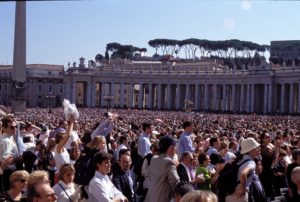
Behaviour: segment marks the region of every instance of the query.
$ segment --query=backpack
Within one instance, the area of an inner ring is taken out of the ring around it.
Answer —
[[[75,169],[74,182],[79,185],[89,185],[89,183],[94,176],[95,174],[95,169],[92,160],[95,153],[97,153],[97,151],[90,151],[84,155],[79,157],[76,161],[74,165]]]
[[[248,161],[250,161],[250,159],[247,159],[241,162],[239,162],[241,158],[238,158],[231,163],[227,163],[223,169],[220,173],[218,179],[217,178],[218,194],[219,202],[223,202],[225,201],[225,197],[234,193],[235,189],[239,182],[238,177],[238,171],[241,165],[242,165]]]

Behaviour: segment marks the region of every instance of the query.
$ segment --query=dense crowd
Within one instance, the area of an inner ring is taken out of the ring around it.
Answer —
[[[107,113],[105,109],[91,108],[80,108],[78,120],[72,116],[67,120],[63,108],[51,109],[27,109],[26,113],[18,114],[9,114],[9,108],[2,107],[0,115],[1,122],[0,131],[0,174],[1,186],[0,201],[118,201],[147,202],[188,201],[218,201],[222,202],[251,201],[271,201],[280,198],[287,201],[300,201],[300,118],[296,116],[271,116],[220,114],[209,114],[205,113],[137,110],[113,110]],[[231,174],[228,170],[235,170]]]

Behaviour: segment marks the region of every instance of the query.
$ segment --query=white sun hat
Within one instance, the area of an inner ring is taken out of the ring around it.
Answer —
[[[243,154],[247,153],[260,146],[260,144],[253,138],[248,138],[244,140],[241,143],[241,154]]]
[[[153,135],[159,135],[160,133],[158,131],[154,130],[152,132]]]

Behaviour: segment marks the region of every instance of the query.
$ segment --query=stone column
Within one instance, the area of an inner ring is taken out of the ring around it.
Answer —
[[[72,99],[69,101],[72,103],[76,103],[76,99],[77,95],[76,96],[77,92],[77,80],[76,82],[75,78],[73,78],[72,83]]]
[[[252,114],[255,110],[254,106],[255,108],[255,84],[252,84],[251,87],[251,105],[250,108],[251,106],[250,111]]]
[[[161,109],[166,109],[166,85],[165,84],[161,84]]]
[[[273,111],[273,87],[272,83],[269,83],[268,88],[269,86],[268,95],[268,113],[272,113]]]
[[[86,107],[91,107],[92,90],[92,85],[90,80],[86,82],[86,91],[87,89],[86,96]]]
[[[297,112],[300,113],[300,83],[298,83],[298,107]]]
[[[69,79],[66,79],[64,84],[63,87],[64,85],[63,89],[64,87],[63,91],[66,98],[70,101],[72,101],[72,94],[73,88],[72,83],[72,79],[68,78]],[[38,83],[35,79],[34,84],[34,86],[38,86]]]
[[[180,97],[181,99],[180,94],[180,84],[177,84],[176,93],[176,99],[177,97],[176,102],[176,106],[177,110],[180,110]]]
[[[217,90],[217,84],[214,84],[214,110],[218,110],[217,103],[218,105],[217,100],[217,92],[218,88]]]
[[[223,92],[222,107],[222,111],[225,111],[226,109],[226,96],[227,98],[226,91],[226,84],[223,84]]]
[[[106,104],[104,100],[104,96],[106,95],[105,92],[105,83],[103,82],[101,82],[100,86],[101,84],[101,98],[100,96],[101,102],[101,107],[104,107]]]
[[[157,97],[158,101],[157,99],[157,108],[160,109],[162,108],[162,84],[158,84],[157,93],[158,94]]]
[[[268,84],[264,84],[264,105],[263,112],[265,115],[268,111],[268,92],[269,88],[268,90]]]
[[[120,100],[119,104],[122,109],[124,105],[124,83],[120,83]]]
[[[189,100],[191,96],[190,95],[190,84],[186,84],[186,94],[185,99],[188,99]]]
[[[111,82],[111,87],[110,91],[111,89],[110,95],[114,97],[113,98],[111,102],[111,107],[113,108],[115,106],[116,102],[115,103],[116,95],[115,97],[116,93],[115,91],[116,89],[116,84],[113,82]]]
[[[247,92],[246,107],[246,111],[248,114],[251,110],[250,108],[251,106],[251,96],[250,98],[251,94],[251,84],[247,84]]]
[[[232,100],[230,109],[231,111],[235,111],[236,109],[236,85],[234,84],[232,84]]]
[[[208,100],[209,102],[208,97],[208,85],[209,84],[205,83],[204,92],[204,110],[208,110]]]
[[[285,85],[286,84],[282,83],[281,88],[281,102],[280,111],[281,113],[285,113]]]
[[[194,108],[195,110],[199,110],[199,103],[200,105],[199,100],[199,84],[196,83],[195,86],[195,101]]]
[[[139,85],[139,89],[138,104],[138,108],[141,109],[143,108],[143,92],[144,92],[143,88],[143,84],[141,82]]]
[[[92,80],[91,78],[91,107],[95,107],[96,105],[96,83],[93,78]]]
[[[134,88],[133,90],[134,84],[133,83],[129,83],[129,87],[128,98],[128,107],[131,108],[133,107],[133,100]]]
[[[148,109],[152,109],[152,85],[153,84],[149,83],[148,88],[148,92],[147,101],[146,105]]]
[[[245,111],[244,106],[244,84],[241,84],[241,88],[240,103],[240,112],[241,112]]]
[[[289,111],[290,115],[292,113],[294,113],[294,84],[292,83],[290,83],[290,87],[289,102]]]
[[[171,109],[171,101],[172,97],[171,84],[167,84],[167,109]]]

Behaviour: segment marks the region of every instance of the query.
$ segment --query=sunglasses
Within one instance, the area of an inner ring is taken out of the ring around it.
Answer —
[[[16,129],[18,127],[16,126],[10,126],[10,129]]]

